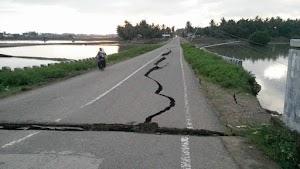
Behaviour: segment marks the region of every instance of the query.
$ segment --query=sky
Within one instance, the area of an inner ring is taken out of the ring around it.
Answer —
[[[118,25],[124,25],[125,19],[134,25],[142,20],[146,20],[150,24],[160,25],[164,24],[170,27],[175,26],[175,29],[184,28],[187,21],[191,22],[192,26],[203,27],[208,26],[211,19],[219,22],[221,18],[238,20],[242,18],[253,18],[258,15],[263,18],[279,16],[284,19],[290,18],[293,19],[300,18],[300,0],[0,0],[0,32],[6,31],[8,33],[19,33],[31,31],[35,31],[41,33],[49,33],[104,34],[116,34],[116,29]]]

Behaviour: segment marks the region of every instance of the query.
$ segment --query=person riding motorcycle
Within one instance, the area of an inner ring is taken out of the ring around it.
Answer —
[[[106,66],[106,59],[105,61],[106,54],[104,50],[102,50],[104,49],[100,47],[98,52],[96,56],[96,57],[98,60],[98,62],[97,63],[100,70],[104,70],[104,69]]]

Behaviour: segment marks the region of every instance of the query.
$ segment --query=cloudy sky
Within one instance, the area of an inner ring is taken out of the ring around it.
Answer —
[[[293,19],[300,18],[300,0],[1,0],[0,5],[0,32],[5,31],[11,33],[18,33],[30,31],[57,33],[75,33],[98,34],[107,34],[116,33],[116,27],[123,24],[126,19],[134,25],[138,22],[144,19],[149,23],[164,24],[170,27],[181,28],[185,27],[186,22],[190,21],[193,26],[207,26],[210,20],[215,19],[218,23],[222,17],[237,20],[243,18],[253,18],[258,15],[264,18],[266,17],[279,16],[284,19],[289,18]]]

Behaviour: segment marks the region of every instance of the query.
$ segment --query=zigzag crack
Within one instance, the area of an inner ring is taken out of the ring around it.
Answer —
[[[149,123],[151,122],[153,117],[157,116],[169,110],[173,107],[175,106],[175,99],[169,96],[167,96],[159,93],[163,90],[163,86],[156,80],[150,77],[149,78],[150,73],[156,70],[162,69],[163,68],[167,66],[167,65],[160,67],[157,65],[161,62],[167,58],[163,57],[160,59],[155,63],[154,64],[155,66],[148,71],[145,75],[148,78],[152,80],[157,83],[158,87],[158,88],[155,92],[155,94],[162,96],[169,99],[170,100],[170,104],[164,109],[152,115],[147,117],[145,121],[145,123]],[[172,52],[171,51],[171,50],[166,53],[162,54],[164,56]]]

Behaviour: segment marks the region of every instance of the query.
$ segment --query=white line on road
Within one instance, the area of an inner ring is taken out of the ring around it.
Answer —
[[[184,92],[185,108],[186,117],[187,127],[188,129],[192,129],[193,127],[192,121],[191,118],[189,105],[188,100],[187,89],[185,77],[183,66],[183,60],[181,48],[180,49],[180,61],[182,72],[183,84],[184,88]]]
[[[191,169],[191,161],[190,157],[189,144],[189,138],[186,136],[182,136],[181,139],[181,168],[184,169]]]
[[[2,148],[5,148],[13,145],[19,143],[24,140],[29,138],[41,132],[39,131],[37,132],[35,132],[30,134],[25,137],[18,140],[15,140],[9,143],[2,146]]]
[[[155,57],[155,58],[151,60],[141,67],[128,76],[116,85],[110,89],[99,96],[86,104],[80,107],[83,108],[94,103],[94,102],[98,100],[113,90],[119,86],[124,82],[134,75],[135,74],[146,66],[150,63],[156,59],[161,56],[161,54]]]
[[[182,136],[181,139],[181,168],[184,169],[191,169],[191,160],[189,148],[189,138],[186,136]],[[189,129],[193,129],[193,126],[191,118],[189,105],[188,100],[187,89],[185,77],[183,65],[183,60],[181,47],[179,47],[180,49],[180,62],[181,66],[183,83],[184,91],[185,110],[185,112],[187,127]]]
[[[61,121],[61,119],[56,119],[55,122],[57,122]]]

